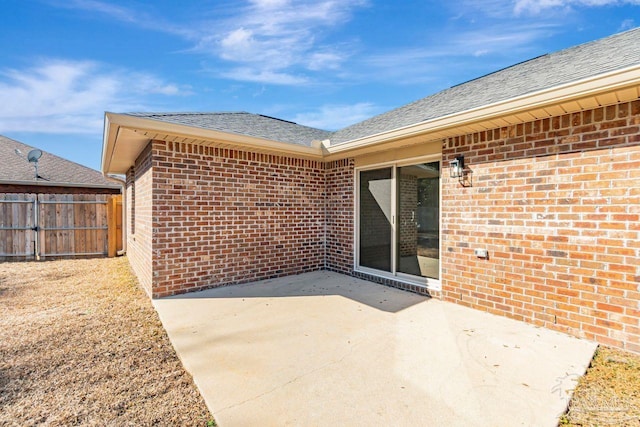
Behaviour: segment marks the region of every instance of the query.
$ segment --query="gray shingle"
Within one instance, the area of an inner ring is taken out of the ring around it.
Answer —
[[[126,113],[129,115],[171,123],[255,137],[306,146],[310,146],[313,140],[326,140],[331,133],[326,131],[296,124],[292,122],[266,116],[244,112],[215,112],[213,113]]]
[[[63,186],[83,186],[87,185],[106,188],[119,188],[119,185],[106,179],[100,172],[43,151],[43,154],[38,163],[38,174],[48,180],[37,180],[51,184],[59,184]],[[34,166],[26,160],[27,153],[34,148],[4,136],[0,135],[0,182],[17,182],[22,181],[35,182]],[[21,150],[22,156],[16,153],[16,149]]]
[[[640,63],[640,27],[626,32],[550,54],[544,55],[450,88],[404,106],[337,131],[330,138],[332,144],[338,144],[411,125],[506,100],[538,91],[551,88]]]

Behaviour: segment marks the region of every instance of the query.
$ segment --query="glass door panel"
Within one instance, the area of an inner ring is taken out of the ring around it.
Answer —
[[[439,175],[439,162],[432,162],[400,167],[397,170],[397,196],[398,202],[397,211],[398,218],[397,237],[397,272],[419,276],[439,279]]]
[[[393,221],[392,204],[392,167],[374,170],[360,171],[359,198],[359,266],[390,272],[392,268],[392,225]]]

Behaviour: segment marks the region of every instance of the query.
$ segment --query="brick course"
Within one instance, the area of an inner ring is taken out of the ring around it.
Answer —
[[[127,252],[130,263],[144,289],[149,295],[153,295],[153,249],[152,245],[154,237],[152,231],[152,197],[153,177],[151,145],[148,145],[135,162],[135,166],[127,171],[126,182],[126,208],[125,220],[127,228]]]
[[[354,255],[353,245],[354,241],[354,159],[345,159],[325,163],[326,231],[326,244],[325,265],[326,269],[346,274],[351,274],[353,269]]]
[[[162,141],[152,141],[154,182],[153,249],[154,298],[215,286],[246,282],[316,270],[324,268],[324,167],[323,162]]]
[[[443,174],[442,237],[441,254],[443,299],[591,339],[605,344],[640,352],[640,167],[640,101],[621,104],[448,139],[443,154],[445,165],[457,155],[463,154],[469,171],[466,188]],[[476,258],[472,252],[476,247],[489,249],[489,260]]]

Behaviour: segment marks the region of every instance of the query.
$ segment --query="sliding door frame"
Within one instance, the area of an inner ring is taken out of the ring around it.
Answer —
[[[399,167],[408,166],[423,163],[440,162],[440,190],[442,189],[442,157],[440,153],[436,155],[424,156],[367,165],[354,168],[354,225],[354,271],[370,275],[394,280],[400,282],[423,287],[428,290],[441,291],[441,283],[440,279],[415,276],[398,271],[398,213],[397,173]],[[391,272],[384,271],[362,266],[360,264],[360,172],[391,167],[391,214],[392,218],[391,229]],[[439,231],[442,226],[442,216],[440,211],[438,215]],[[439,206],[441,206],[442,191],[439,192]],[[438,276],[441,277],[442,268],[440,263]]]

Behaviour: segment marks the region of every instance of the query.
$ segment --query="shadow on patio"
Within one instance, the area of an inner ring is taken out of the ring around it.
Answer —
[[[349,276],[329,271],[316,271],[314,272],[244,284],[233,285],[174,296],[170,299],[235,298],[281,298],[319,296],[319,297],[340,296],[366,305],[372,308],[392,313],[400,311],[412,306],[429,300],[430,298],[408,292],[403,292],[383,285],[379,285]]]

